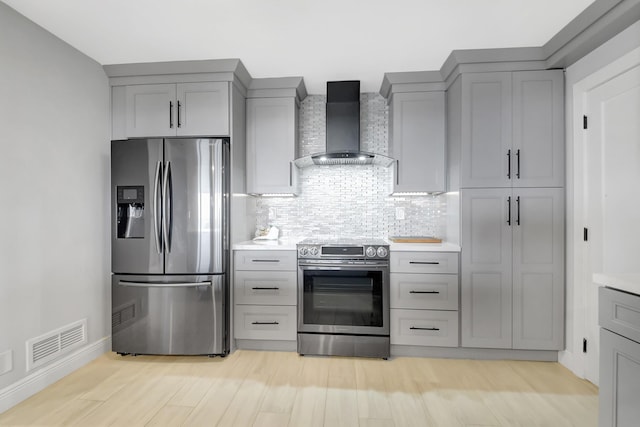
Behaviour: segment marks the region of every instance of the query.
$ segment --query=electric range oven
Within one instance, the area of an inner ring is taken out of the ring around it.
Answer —
[[[389,330],[389,245],[383,240],[308,240],[298,243],[298,353],[304,354],[375,357],[388,358],[390,353]]]

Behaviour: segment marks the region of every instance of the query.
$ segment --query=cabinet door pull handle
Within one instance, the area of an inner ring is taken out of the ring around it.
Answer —
[[[510,227],[511,225],[511,199],[510,195],[507,199],[508,211],[507,219],[507,223]]]
[[[173,128],[173,104],[171,100],[169,103],[169,112],[170,128]]]
[[[252,287],[252,290],[279,290],[279,287]]]
[[[181,105],[180,101],[177,101],[177,127],[180,128],[181,126],[181,114],[180,109],[181,111]]]
[[[290,160],[289,165],[289,186],[292,186],[293,184],[292,178],[293,172],[293,164]]]
[[[254,321],[256,322],[252,322],[252,325],[279,325],[279,322],[264,322]]]
[[[399,160],[396,160],[396,185],[399,185]]]
[[[412,290],[408,293],[413,294],[438,294],[441,292],[437,291],[418,291]]]
[[[441,262],[433,261],[409,261],[409,264],[426,265],[439,265],[440,263]]]
[[[511,179],[511,149],[508,149],[507,155],[508,161],[508,167],[507,178],[510,179]]]
[[[517,166],[516,178],[519,179],[520,179],[520,150],[519,148],[516,152]]]
[[[415,327],[413,326],[408,329],[413,330],[422,330],[435,331],[439,331],[440,329],[441,328],[429,327]]]
[[[517,208],[517,212],[516,225],[520,226],[520,197],[519,195],[516,199]]]
[[[274,259],[253,259],[250,261],[254,262],[271,263],[276,263],[280,262],[280,260]]]

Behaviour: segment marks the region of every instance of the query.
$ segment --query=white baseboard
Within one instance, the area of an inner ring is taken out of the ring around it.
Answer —
[[[576,359],[574,353],[565,350],[559,352],[558,358],[558,362],[574,373],[578,378],[584,378],[584,370],[580,363]]]
[[[0,390],[0,414],[50,385],[105,353],[111,351],[111,337],[107,336],[76,351],[35,371],[26,377]]]

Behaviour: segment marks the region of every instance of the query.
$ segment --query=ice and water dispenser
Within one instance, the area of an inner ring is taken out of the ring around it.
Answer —
[[[144,238],[145,227],[144,224],[145,211],[144,194],[144,186],[117,186],[117,238]]]

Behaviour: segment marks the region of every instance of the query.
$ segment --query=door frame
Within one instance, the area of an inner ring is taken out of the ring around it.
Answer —
[[[585,274],[589,252],[588,243],[583,241],[583,228],[588,226],[588,213],[585,208],[587,201],[585,195],[586,151],[587,133],[583,128],[582,116],[585,112],[589,92],[607,82],[640,64],[640,46],[630,51],[579,80],[569,87],[569,79],[567,88],[568,112],[567,117],[571,118],[568,122],[573,124],[567,127],[567,137],[574,142],[567,150],[567,187],[568,191],[567,204],[567,307],[567,337],[566,350],[559,353],[559,361],[580,377],[585,378],[587,357],[582,351],[582,337],[587,337],[589,329],[593,325],[587,325],[587,311],[588,307],[585,290],[583,284],[587,279],[590,284],[592,279]]]

